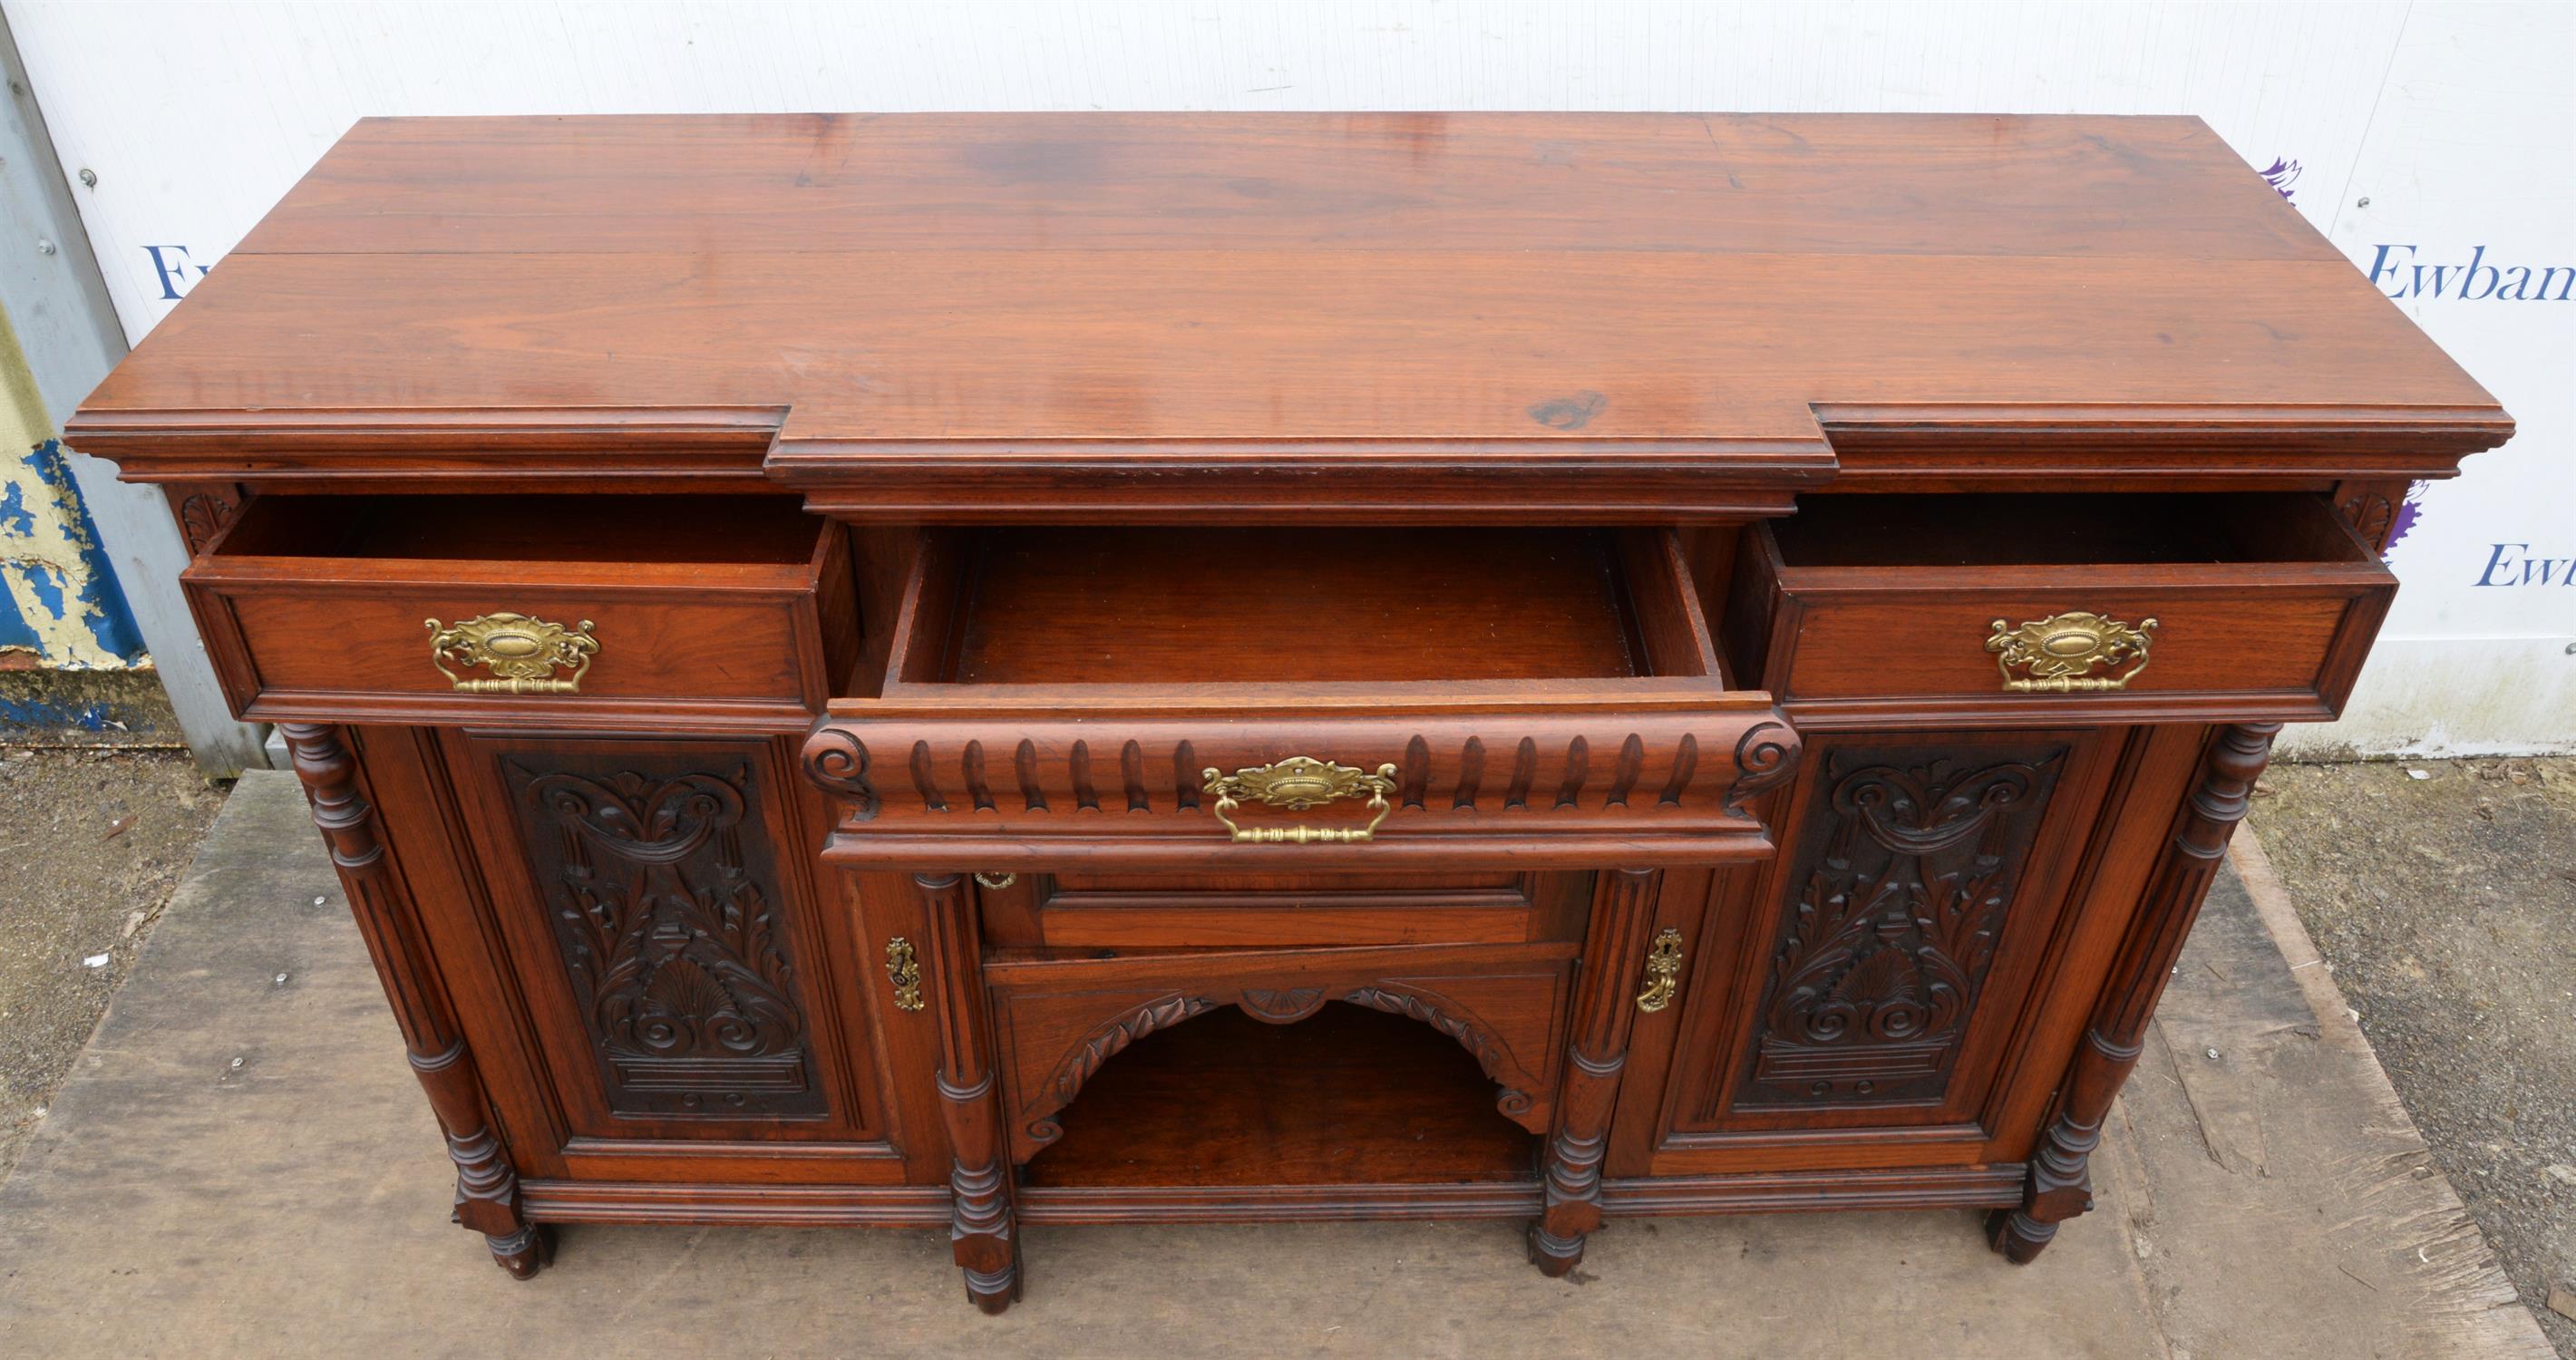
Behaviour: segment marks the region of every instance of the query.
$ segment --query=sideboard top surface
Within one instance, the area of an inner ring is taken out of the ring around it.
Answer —
[[[1490,476],[1515,493],[1694,504],[1781,497],[1839,475],[2145,475],[2238,465],[2255,449],[2276,475],[2441,475],[2512,428],[2497,405],[2198,119],[1876,115],[1387,114],[614,117],[367,120],[358,124],[88,400],[69,432],[137,477],[765,476],[812,490],[864,485],[911,511],[1091,498],[1179,474],[1216,500],[1298,493],[1341,504],[1474,498]]]

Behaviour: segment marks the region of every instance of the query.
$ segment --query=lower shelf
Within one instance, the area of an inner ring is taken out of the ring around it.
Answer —
[[[1469,1203],[1488,1196],[1455,1194],[1453,1187],[1500,1188],[1517,1205],[1523,1192],[1534,1197],[1538,1140],[1495,1111],[1496,1089],[1469,1054],[1451,1039],[1411,1020],[1334,1002],[1304,1022],[1273,1027],[1229,1007],[1137,1041],[1094,1075],[1062,1117],[1065,1134],[1024,1168],[1025,1199],[1034,1210],[1055,1189],[1155,1187],[1185,1195],[1187,1188],[1264,1187],[1284,1201],[1300,1198],[1296,1187],[1315,1187],[1326,1200],[1367,1187],[1422,1187],[1426,1197]]]
[[[1259,1223],[1410,1220],[1530,1219],[1542,1208],[1542,1189],[1535,1177],[1516,1182],[1265,1186],[1176,1186],[1020,1187],[1016,1207],[1020,1221],[1031,1224],[1189,1223]]]

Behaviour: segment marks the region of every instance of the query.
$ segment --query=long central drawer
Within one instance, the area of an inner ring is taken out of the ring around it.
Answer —
[[[1679,539],[1668,531],[988,530],[924,532],[913,544],[878,695],[836,701],[805,752],[809,773],[845,800],[829,858],[860,866],[990,871],[1082,864],[1129,869],[1237,866],[1245,870],[1707,864],[1763,857],[1770,847],[1749,800],[1789,772],[1798,743],[1766,693],[1732,691],[1720,670]]]

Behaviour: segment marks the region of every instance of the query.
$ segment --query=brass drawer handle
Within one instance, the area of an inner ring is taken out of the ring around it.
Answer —
[[[484,694],[574,694],[600,648],[590,620],[582,620],[576,629],[512,612],[495,612],[448,627],[435,617],[427,619],[432,663],[457,692]],[[478,666],[489,667],[491,677],[468,677],[457,673]],[[554,672],[567,666],[572,673],[558,678]]]
[[[918,1012],[924,1009],[921,987],[921,971],[915,955],[914,947],[906,937],[897,936],[890,939],[886,947],[886,971],[894,993],[894,1004],[897,1009],[908,1012]]]
[[[2002,618],[1993,619],[1985,648],[1996,655],[2005,691],[2062,693],[2120,691],[2146,669],[2156,618],[2149,617],[2134,627],[2110,617],[2088,612],[2070,612],[2013,626]],[[2114,672],[2126,664],[2129,668],[2116,674],[2092,675],[2097,666]]]
[[[1640,1012],[1652,1013],[1666,1010],[1677,990],[1677,981],[1683,962],[1683,938],[1678,929],[1669,927],[1660,931],[1654,939],[1645,964],[1648,985],[1635,999]]]
[[[1396,765],[1383,763],[1373,775],[1356,768],[1297,755],[1269,765],[1247,768],[1226,776],[1214,767],[1203,769],[1204,792],[1215,797],[1212,813],[1226,826],[1234,843],[1367,843],[1391,813],[1389,795],[1395,790]],[[1300,810],[1367,794],[1366,808],[1375,814],[1366,826],[1357,828],[1273,827],[1242,827],[1230,816],[1247,797],[1269,806]]]

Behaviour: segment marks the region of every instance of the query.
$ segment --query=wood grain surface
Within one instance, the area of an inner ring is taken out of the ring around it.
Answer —
[[[2273,475],[2440,475],[2511,431],[2502,411],[2196,119],[1918,116],[1118,114],[399,120],[362,122],[100,388],[71,423],[73,439],[147,480],[622,476],[701,483],[783,480],[850,518],[1076,518],[1114,504],[1134,515],[1603,520],[1668,513],[1741,518],[1831,476],[1847,435],[1874,476],[2230,470],[2176,453],[2268,437]]]

